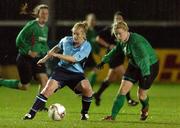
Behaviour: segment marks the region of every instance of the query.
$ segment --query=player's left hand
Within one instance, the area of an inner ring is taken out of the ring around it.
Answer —
[[[46,62],[46,59],[43,58],[41,59],[36,63],[39,65],[40,65]]]
[[[105,63],[104,62],[100,62],[100,63],[96,65],[97,70],[98,69],[102,69]]]

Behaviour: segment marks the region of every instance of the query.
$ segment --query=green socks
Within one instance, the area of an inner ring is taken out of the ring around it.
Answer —
[[[113,119],[115,119],[118,113],[123,106],[125,101],[125,97],[127,96],[124,95],[119,95],[115,98],[117,99],[115,100],[112,108],[112,112],[111,115]]]
[[[112,119],[115,119],[118,113],[123,106],[125,101],[125,97],[127,96],[123,95],[117,95],[116,100],[114,102],[112,109],[112,114],[111,112]],[[149,106],[149,97],[148,97],[144,100],[140,100],[140,101],[142,105],[142,109],[143,109]]]
[[[9,79],[11,80],[3,79],[1,79],[0,81],[0,85],[4,86],[5,87],[12,88],[16,88],[17,89],[20,81],[18,80]]]
[[[96,81],[97,75],[93,70],[91,73],[90,71],[90,75],[89,73],[88,78],[92,87],[93,87]]]
[[[148,97],[144,100],[140,100],[140,101],[142,105],[142,109],[143,109],[149,106],[149,97],[147,96]]]

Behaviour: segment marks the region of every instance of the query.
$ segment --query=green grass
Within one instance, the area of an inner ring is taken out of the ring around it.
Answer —
[[[80,121],[81,98],[75,95],[71,90],[66,87],[56,93],[51,97],[49,99],[47,104],[48,106],[53,103],[60,103],[64,105],[66,109],[67,114],[63,121],[53,121],[47,116],[47,112],[39,112],[34,120],[29,121],[23,121],[22,118],[27,111],[28,111],[32,104],[35,96],[37,92],[37,86],[31,86],[29,90],[25,92],[17,90],[9,89],[4,87],[0,87],[0,128],[179,128],[180,126],[180,86],[176,85],[153,85],[149,92],[150,100],[150,114],[148,119],[143,122],[139,120],[139,112],[141,105],[134,107],[129,107],[126,102],[121,111],[117,117],[116,121],[111,122],[107,121],[101,121],[102,118],[110,113],[113,101],[114,98],[118,89],[118,85],[111,85],[111,87],[106,90],[102,97],[102,103],[100,107],[96,107],[93,100],[89,114],[91,118],[87,121]],[[136,98],[136,87],[135,85],[132,91],[132,97]],[[93,89],[97,91],[97,86]]]

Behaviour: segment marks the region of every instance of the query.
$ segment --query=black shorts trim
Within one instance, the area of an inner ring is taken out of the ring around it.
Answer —
[[[19,53],[16,59],[17,67],[20,78],[22,84],[26,84],[30,82],[33,76],[36,81],[36,74],[42,73],[46,73],[46,69],[45,64],[43,64],[40,66],[37,65],[37,63],[40,58],[32,58],[29,56],[21,55]]]
[[[59,87],[62,88],[67,85],[71,90],[76,91],[74,90],[78,83],[83,80],[85,79],[85,77],[83,73],[78,73],[67,70],[59,66],[57,66],[50,78],[51,79],[53,79],[59,82]]]
[[[150,70],[150,75],[145,78],[143,77],[139,68],[135,67],[131,64],[129,63],[128,67],[123,77],[124,81],[125,80],[131,81],[134,84],[138,82],[139,87],[143,89],[149,89],[151,86],[153,82],[157,76],[159,71],[159,62],[155,62],[157,63],[151,65]]]
[[[132,82],[134,85],[136,82],[137,81],[129,77],[125,76],[124,75],[122,79],[125,80]]]

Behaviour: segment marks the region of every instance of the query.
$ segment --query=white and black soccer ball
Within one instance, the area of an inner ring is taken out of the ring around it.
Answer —
[[[53,120],[58,121],[62,120],[65,116],[66,115],[66,111],[64,106],[58,103],[54,103],[56,104],[52,104],[49,108],[48,112],[48,116]]]

